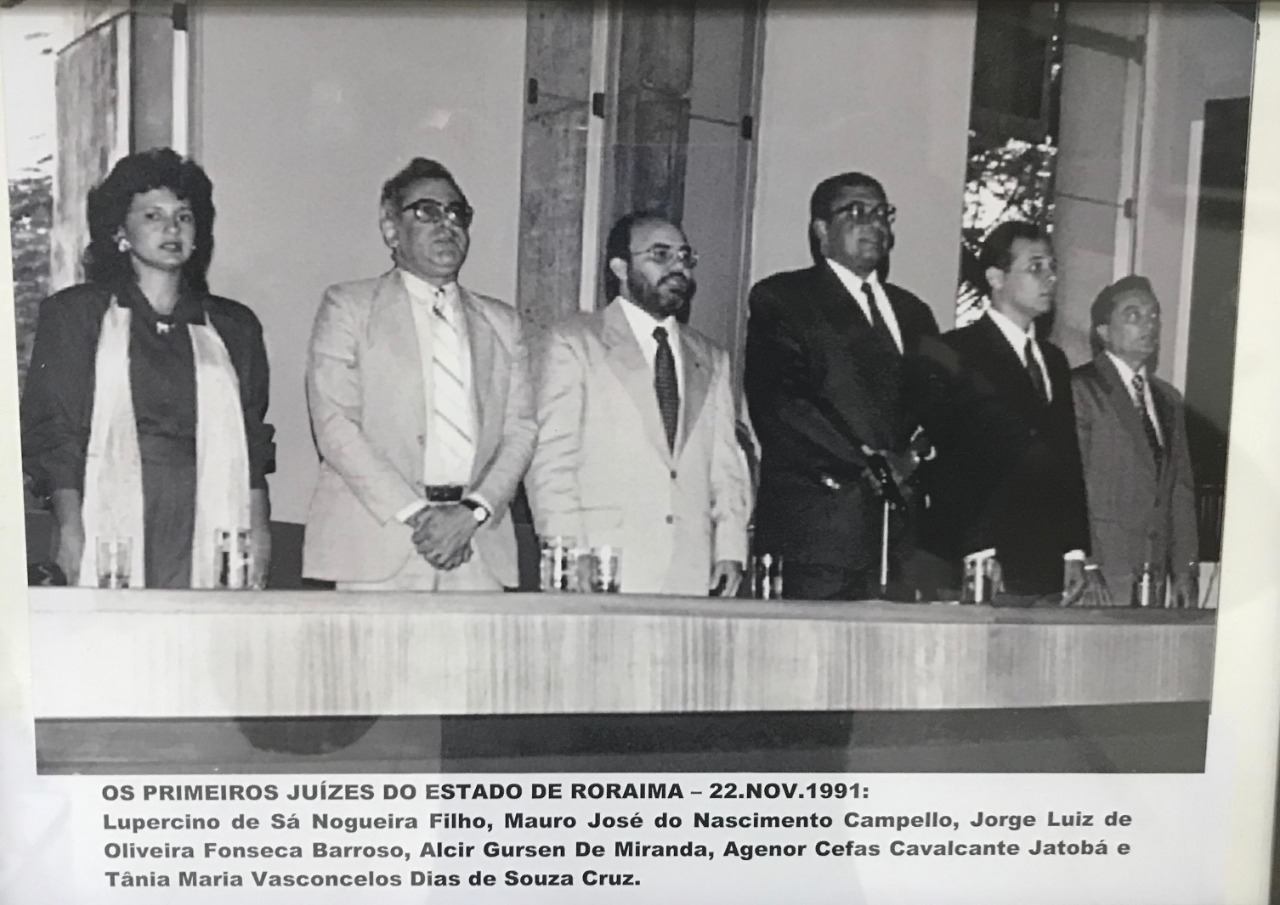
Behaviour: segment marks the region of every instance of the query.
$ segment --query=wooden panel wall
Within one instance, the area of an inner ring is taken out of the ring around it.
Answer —
[[[1213,656],[1214,614],[1203,611],[1071,610],[870,603],[834,604],[586,595],[104,591],[32,588],[33,711],[38,718],[293,716],[831,710],[921,710],[1068,706],[1209,700]]]

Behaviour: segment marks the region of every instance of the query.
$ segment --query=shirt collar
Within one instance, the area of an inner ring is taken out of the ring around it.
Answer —
[[[827,264],[846,287],[856,296],[864,284],[870,285],[874,290],[879,284],[878,274],[873,270],[867,277],[861,277],[844,265],[830,258],[824,258]]]
[[[669,338],[674,339],[678,330],[678,323],[673,315],[659,320],[631,301],[620,295],[615,298],[615,303],[621,303],[621,308],[635,334],[651,338],[655,327],[661,326],[665,328]]]
[[[1141,367],[1136,371],[1123,360],[1108,350],[1107,349],[1106,354],[1116,368],[1126,388],[1131,390],[1134,376],[1139,375],[1143,377],[1145,383],[1147,379],[1145,366]]]
[[[1034,319],[1025,331],[1015,323],[1007,316],[993,307],[987,308],[987,314],[1000,330],[1010,344],[1021,357],[1023,355],[1027,340],[1036,340]]]
[[[449,303],[457,299],[458,285],[456,281],[451,281],[439,288],[402,268],[397,268],[405,288],[409,295],[416,300],[435,303],[440,302]]]

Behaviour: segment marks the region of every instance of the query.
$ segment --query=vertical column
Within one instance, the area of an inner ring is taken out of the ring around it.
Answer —
[[[617,106],[613,164],[611,220],[635,209],[652,209],[678,220],[682,218],[684,207],[694,43],[694,8],[692,2],[657,6],[624,5],[620,19],[620,49],[617,78]]]
[[[81,258],[88,239],[85,206],[88,190],[105,176],[117,160],[131,151],[170,145],[173,138],[173,82],[174,74],[172,4],[148,0],[133,5],[96,0],[67,13],[76,20],[72,40],[59,50],[55,76],[57,113],[57,161],[54,188],[50,288],[53,292],[83,279]]]
[[[696,15],[687,154],[684,189],[683,227],[701,257],[696,276],[699,287],[688,323],[729,351],[735,362],[745,334],[746,267],[748,229],[753,181],[753,156],[752,141],[760,5],[752,0],[711,4],[699,7]]]
[[[1059,275],[1053,335],[1074,366],[1092,357],[1090,342],[1090,304],[1103,287],[1130,270],[1131,233],[1130,200],[1134,196],[1135,144],[1140,131],[1141,93],[1134,88],[1141,83],[1147,4],[1067,3],[1061,99],[1060,144],[1057,165],[1053,219]]]
[[[130,95],[129,100],[132,151],[171,146],[173,141],[174,33],[172,10],[175,4],[146,0],[134,4],[130,17]]]
[[[100,181],[119,157],[128,152],[128,93],[129,25],[127,16],[107,10],[98,18],[87,6],[70,42],[58,52],[55,79],[57,110],[57,160],[54,183],[50,291],[56,291],[82,280],[81,258],[88,239],[85,205],[88,189]]]
[[[517,285],[518,307],[535,347],[545,329],[566,313],[577,310],[582,274],[583,233],[582,228],[586,182],[592,53],[593,3],[589,0],[551,0],[529,4],[526,52],[526,90],[521,163],[521,198]]]

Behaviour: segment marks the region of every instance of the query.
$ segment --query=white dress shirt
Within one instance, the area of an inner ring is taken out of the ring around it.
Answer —
[[[463,427],[475,441],[478,420],[474,405],[470,349],[457,282],[451,282],[439,288],[404,270],[398,271],[409,296],[422,369],[421,379],[424,390],[426,437],[423,461],[422,482],[429,485],[459,485],[465,487],[470,484],[474,463],[461,461],[432,440],[439,435],[435,422],[436,415],[433,397],[433,338],[438,327],[435,318],[444,317],[456,330],[461,340],[462,379],[472,404],[468,412],[462,413]],[[397,514],[397,519],[405,523],[423,507],[422,501],[407,506]]]
[[[869,286],[878,311],[892,336],[900,353],[904,350],[901,331],[892,307],[876,273],[872,272],[865,278],[860,277],[847,267],[827,257],[828,264],[858,305],[869,324],[873,322],[863,291],[863,285]]]
[[[619,296],[614,299],[614,304],[619,304],[638,342],[651,373],[655,372],[655,362],[658,346],[657,340],[653,335],[654,328],[660,326],[666,329],[673,356],[677,378],[677,387],[680,388],[681,410],[683,410],[683,394],[681,385],[683,380],[682,359],[679,338],[679,322],[672,316],[658,320],[631,301]]]
[[[1146,371],[1145,366],[1136,371],[1120,358],[1108,351],[1107,355],[1119,373],[1125,388],[1134,404],[1145,409],[1155,430],[1157,438],[1163,447],[1164,439],[1154,405],[1151,388],[1150,378]],[[1138,399],[1133,384],[1133,377],[1140,374],[1143,379],[1143,391],[1142,398]]]
[[[1041,372],[1049,402],[1053,400],[1053,389],[1041,350],[1035,336],[1035,325],[1033,320],[1025,331],[1015,323],[1006,315],[992,307],[988,309],[987,314],[998,327],[1015,352],[1025,368],[1027,364],[1026,358],[1027,340],[1031,340],[1031,350],[1037,366]]]

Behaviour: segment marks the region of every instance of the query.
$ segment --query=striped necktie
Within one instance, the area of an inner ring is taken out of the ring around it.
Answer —
[[[1135,403],[1138,408],[1142,421],[1143,429],[1155,460],[1158,468],[1161,464],[1163,455],[1163,451],[1158,432],[1151,418],[1147,403],[1145,388],[1145,380],[1142,374],[1135,373],[1131,382],[1134,393]]]
[[[456,304],[442,290],[432,302],[433,400],[435,419],[435,442],[444,462],[457,474],[467,476],[471,473],[474,458],[473,419],[468,383],[464,375],[463,339],[457,321],[461,314]]]

